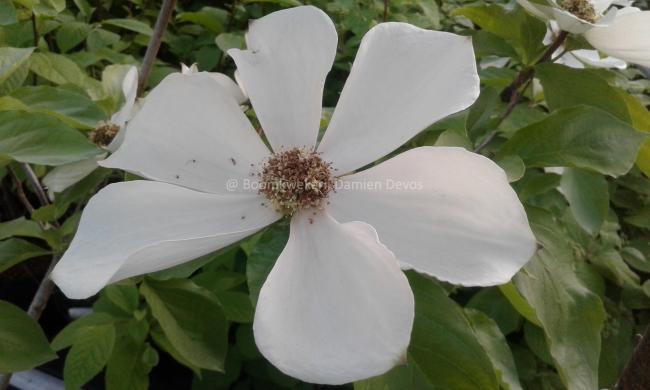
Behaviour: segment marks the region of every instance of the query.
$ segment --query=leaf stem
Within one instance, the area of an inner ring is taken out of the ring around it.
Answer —
[[[176,0],[163,0],[162,6],[155,24],[153,33],[148,45],[141,67],[140,72],[138,91],[139,97],[143,93],[148,81],[154,63],[161,45],[162,39],[176,4]]]

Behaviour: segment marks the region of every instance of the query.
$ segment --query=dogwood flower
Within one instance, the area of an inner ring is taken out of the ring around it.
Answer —
[[[419,147],[368,168],[435,121],[471,106],[479,94],[479,80],[470,38],[443,32],[427,31],[405,23],[382,23],[366,33],[324,137],[317,143],[324,83],[336,55],[337,33],[327,14],[309,5],[276,12],[250,23],[246,50],[232,49],[229,53],[237,65],[239,79],[248,95],[271,149],[267,147],[232,96],[208,74],[169,75],[147,97],[143,107],[131,122],[123,145],[100,165],[123,169],[149,179],[111,184],[94,196],[84,210],[76,236],[51,276],[71,299],[92,296],[108,283],[174,266],[243,239],[282,218],[291,218],[289,239],[260,291],[253,326],[256,344],[263,355],[284,373],[312,383],[341,384],[381,374],[404,360],[414,318],[414,297],[402,269],[412,269],[448,282],[470,286],[488,286],[507,282],[533,255],[536,245],[524,210],[501,168],[486,157],[453,147]]]
[[[517,2],[531,14],[543,20],[555,21],[561,30],[575,34],[582,34],[585,38],[596,50],[628,62],[650,67],[650,11],[642,11],[638,8],[627,6],[621,9],[610,7],[614,2],[610,0],[517,0]]]
[[[581,49],[567,51],[562,44],[551,57],[556,58],[555,62],[573,68],[582,69],[587,66],[607,69],[612,68],[623,69],[627,68],[627,63],[620,59],[608,56],[602,58],[597,50]],[[551,20],[547,28],[547,32],[543,40],[544,44],[549,45],[556,39],[561,30],[555,21]]]
[[[90,135],[90,140],[106,151],[105,153],[86,159],[62,165],[54,168],[43,178],[43,184],[47,187],[50,198],[54,199],[54,193],[61,192],[70,186],[78,182],[93,172],[98,166],[98,162],[104,160],[107,156],[109,152],[114,152],[119,146],[124,138],[124,130],[126,122],[131,119],[137,109],[136,106],[136,100],[138,80],[138,74],[136,66],[132,66],[126,73],[122,83],[122,91],[124,98],[124,103],[122,107],[112,115],[109,121],[105,122],[100,122]]]

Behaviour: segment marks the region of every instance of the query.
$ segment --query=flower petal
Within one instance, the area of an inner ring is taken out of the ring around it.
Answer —
[[[645,66],[650,66],[650,11],[644,11],[630,12],[623,9],[618,14],[616,18],[609,25],[601,27],[596,27],[586,32],[584,35],[588,42],[595,48],[602,52],[625,61]]]
[[[362,222],[339,223],[326,213],[303,212],[292,219],[289,240],[262,288],[255,313],[254,334],[258,348],[266,358],[284,373],[308,382],[326,384],[341,384],[382,374],[403,360],[409,343],[414,314],[414,301],[410,287],[393,254],[379,242],[373,228]]]
[[[176,73],[167,77],[148,95],[142,108],[129,123],[124,142],[116,152],[99,165],[122,169],[150,179],[167,182],[207,192],[224,193],[229,191],[225,184],[229,180],[237,180],[239,184],[253,173],[252,165],[257,165],[268,156],[269,152],[234,99],[208,74],[200,73],[189,76]]]
[[[47,188],[50,199],[54,199],[54,193],[61,192],[91,174],[94,170],[98,168],[98,161],[103,160],[106,156],[106,154],[102,154],[97,156],[82,160],[62,165],[56,167],[46,174],[42,181]]]
[[[318,148],[325,160],[331,162],[341,175],[379,159],[392,151],[434,122],[471,105],[479,95],[479,84],[471,38],[443,32],[424,30],[405,23],[382,23],[370,30],[363,39],[350,74],[324,137]]]
[[[246,37],[248,50],[230,49],[228,53],[236,63],[238,72],[238,81],[249,97],[266,135],[274,150],[296,146],[315,146],[321,115],[322,97],[325,79],[333,63],[337,45],[337,35],[333,22],[324,12],[312,6],[302,6],[275,12],[251,22]]]
[[[607,57],[601,58],[597,50],[580,49],[574,50],[568,53],[575,57],[578,60],[591,66],[601,68],[611,68],[624,69],[627,67],[627,63],[620,59],[613,57]]]
[[[262,199],[258,195],[240,194],[217,195],[195,191],[164,183],[145,181],[131,181],[108,185],[90,200],[83,213],[78,230],[70,246],[52,273],[52,279],[68,297],[76,299],[85,298],[96,293],[108,283],[136,275],[159,270],[173,266],[214,251],[249,235],[278,219],[279,215],[268,207],[261,206]]]
[[[525,212],[515,193],[509,185],[504,171],[489,159],[460,148],[436,147],[421,147],[406,152],[377,166],[356,174],[344,177],[330,198],[329,212],[339,221],[365,221],[377,230],[381,242],[394,252],[404,268],[412,268],[418,271],[455,284],[487,286],[505,283],[530,259],[536,249],[536,242],[529,226]],[[366,183],[375,184],[373,189]]]
[[[132,117],[137,94],[138,82],[138,72],[136,66],[130,67],[125,76],[122,83],[122,90],[125,101],[121,109],[114,114],[111,118],[111,123],[121,127]]]
[[[236,82],[226,75],[221,73],[215,72],[206,73],[214,78],[226,91],[232,95],[239,104],[245,103],[248,99],[248,98],[243,91]],[[189,67],[181,62],[181,73],[185,75],[190,75],[200,73],[196,63],[193,64]]]

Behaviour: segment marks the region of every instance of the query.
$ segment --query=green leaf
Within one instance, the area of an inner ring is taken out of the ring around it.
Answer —
[[[93,312],[70,323],[55,336],[51,343],[51,347],[56,351],[60,351],[73,345],[83,332],[90,328],[98,326],[102,326],[113,323],[115,321],[114,317],[104,313]]]
[[[34,257],[48,255],[50,252],[38,246],[26,241],[20,239],[12,238],[0,242],[0,273],[23,261],[27,260]]]
[[[177,19],[180,21],[189,22],[200,25],[213,32],[218,34],[224,31],[224,26],[227,22],[228,18],[228,12],[222,9],[211,7],[203,7],[200,11],[194,12],[184,12],[177,15]]]
[[[22,48],[0,47],[0,94],[4,94],[7,93],[21,85],[27,77],[29,68],[28,65],[28,61],[33,52],[34,48]]]
[[[0,26],[4,26],[14,24],[18,22],[16,10],[11,0],[0,0]]]
[[[603,305],[599,297],[584,286],[573,271],[574,252],[567,242],[565,234],[556,225],[553,218],[545,214],[529,213],[532,227],[543,247],[521,272],[513,278],[518,291],[534,310],[545,333],[549,350],[562,381],[569,389],[598,389],[598,364],[600,353],[600,334],[605,317]]]
[[[148,375],[151,370],[152,366],[147,364],[144,356],[149,346],[145,341],[149,332],[149,328],[146,321],[139,322],[135,320],[131,320],[124,329],[118,329],[118,331],[113,351],[107,363],[105,379],[107,390],[147,390],[149,387],[149,380]]]
[[[64,23],[57,31],[56,36],[58,48],[64,53],[73,48],[85,40],[91,30],[91,26],[82,22],[73,21]]]
[[[583,104],[595,107],[607,112],[621,120],[630,123],[630,116],[625,101],[618,96],[617,89],[611,86],[602,78],[587,70],[570,68],[562,65],[549,63],[536,66],[536,74],[543,86],[545,98],[549,107],[553,110],[571,107]]]
[[[38,223],[32,220],[28,220],[22,217],[13,220],[0,223],[0,241],[13,236],[17,236],[39,238],[43,238],[43,231]]]
[[[634,339],[635,329],[633,313],[613,302],[606,302],[606,306],[608,314],[602,333],[602,348],[599,365],[599,388],[604,389],[613,389],[620,376],[625,365],[628,361],[634,349],[636,342]]]
[[[0,113],[0,157],[7,157],[22,162],[46,165],[59,165],[91,157],[98,154],[99,150],[82,135],[62,122],[50,116],[39,113],[30,113],[18,111],[5,111]]]
[[[509,182],[513,182],[517,181],[523,177],[525,173],[526,169],[525,165],[523,161],[519,156],[513,155],[508,155],[497,160],[496,162],[506,173]]]
[[[245,323],[252,323],[253,321],[254,311],[248,294],[236,291],[223,291],[218,293],[217,297],[223,309],[223,311],[227,319],[234,322]]]
[[[594,251],[595,253],[589,257],[589,260],[599,269],[601,274],[615,284],[621,287],[625,287],[633,289],[638,289],[640,286],[640,280],[638,275],[632,271],[615,248],[602,247]]]
[[[145,35],[146,36],[151,36],[153,33],[153,31],[149,25],[139,20],[129,19],[109,19],[107,20],[103,20],[102,24],[106,25],[110,25]]]
[[[409,271],[408,276],[415,298],[415,319],[412,332],[409,353],[413,362],[434,387],[453,389],[498,389],[497,379],[490,360],[480,343],[461,307],[448,297],[443,289],[436,282]]]
[[[490,318],[481,312],[473,309],[465,309],[465,313],[469,320],[473,328],[479,342],[485,350],[497,374],[502,388],[510,390],[521,390],[522,388],[518,378],[517,371],[512,353],[504,336],[500,331],[496,323]]]
[[[75,62],[62,55],[49,52],[44,53],[33,53],[30,59],[30,70],[42,77],[56,84],[64,84],[69,83],[79,86],[83,86],[85,82],[85,74]]]
[[[108,360],[112,352],[115,342],[115,327],[111,324],[107,324],[87,328],[82,331],[70,350],[67,355],[64,366],[64,378],[66,390],[71,390],[78,389],[85,384],[102,371]]]
[[[241,34],[229,33],[221,33],[216,37],[215,42],[219,49],[225,52],[232,48],[236,48],[240,49],[244,48],[245,44],[244,38]]]
[[[593,236],[598,233],[607,216],[609,209],[609,195],[607,182],[603,176],[595,173],[579,169],[566,168],[562,175],[561,184],[562,191],[569,203],[571,212],[580,226],[586,231]]]
[[[154,316],[158,321],[166,336],[177,351],[186,359],[197,367],[218,371],[223,371],[226,352],[228,343],[227,338],[228,324],[222,309],[212,294],[188,280],[179,280],[158,281],[150,279],[141,284],[141,292],[147,301]]]
[[[96,127],[99,122],[106,119],[106,114],[87,96],[83,94],[58,87],[44,86],[36,86],[32,87],[23,87],[12,92],[11,96],[19,100],[27,106],[29,110],[44,113],[53,116],[71,126],[79,128],[91,129]]]
[[[45,335],[36,321],[35,321],[19,308],[7,302],[0,300],[0,345],[0,373],[7,373],[27,370],[54,359],[57,357],[50,347]]]
[[[546,32],[546,28],[544,24],[535,18],[527,14],[521,7],[516,7],[511,11],[500,5],[492,4],[490,5],[475,5],[467,6],[454,10],[452,14],[466,17],[486,31],[504,39],[510,43],[515,49],[524,63],[529,64],[533,63],[543,48],[542,40]]]
[[[520,130],[503,146],[499,153],[500,157],[512,154],[519,155],[528,167],[548,167],[565,166],[590,170],[616,177],[627,172],[633,166],[639,147],[646,137],[627,124],[601,110],[585,106],[580,106],[556,111],[544,119]]]
[[[162,350],[166,352],[171,356],[178,362],[183,365],[189,368],[193,371],[195,375],[200,376],[201,374],[201,369],[193,364],[182,356],[173,346],[159,326],[152,329],[150,334],[153,340]]]
[[[273,225],[264,231],[256,245],[250,251],[247,262],[246,272],[251,301],[255,307],[262,286],[267,276],[273,267],[277,258],[286,245],[289,233],[288,224],[280,222]]]
[[[502,334],[507,335],[519,329],[523,319],[499,289],[495,287],[480,289],[468,302],[466,306],[468,308],[479,310],[487,315],[497,323]]]

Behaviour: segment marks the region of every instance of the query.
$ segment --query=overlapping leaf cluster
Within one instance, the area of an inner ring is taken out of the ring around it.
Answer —
[[[412,0],[378,1],[319,0],[312,2],[332,15],[341,38],[337,58],[325,92],[325,106],[334,106],[364,32],[385,18],[472,36],[481,71],[482,92],[474,106],[431,127],[404,146],[451,145],[479,151],[501,164],[525,206],[540,247],[532,261],[507,285],[480,289],[458,288],[408,273],[416,299],[416,316],[407,363],[382,376],[353,384],[356,389],[593,389],[613,387],[635,346],[635,334],[642,333],[650,319],[650,140],[650,82],[648,70],[632,67],[625,70],[575,69],[543,60],[546,26],[514,4],[456,1]],[[51,257],[61,255],[75,230],[83,206],[98,189],[109,183],[130,178],[101,168],[56,197],[53,203],[41,207],[19,164],[28,162],[40,178],[53,167],[103,153],[87,139],[90,131],[120,106],[120,80],[129,65],[138,65],[150,38],[159,3],[141,0],[96,1],[78,0],[0,0],[0,300],[0,373],[21,371],[62,358],[66,389],[78,389],[103,371],[106,389],[145,389],[161,358],[173,359],[195,388],[310,388],[272,368],[256,350],[250,325],[260,287],[287,239],[288,228],[284,220],[244,242],[177,268],[105,288],[95,302],[71,302],[58,295],[53,298],[59,313],[75,306],[92,306],[93,313],[64,325],[38,325],[18,305],[26,307],[33,294],[33,275],[42,276]],[[277,9],[301,4],[295,0],[248,0],[222,4],[190,0],[179,2],[148,84],[151,88],[182,63],[197,63],[200,70],[232,73],[234,64],[223,54],[229,47],[243,47],[247,21]],[[513,82],[522,74],[529,76],[516,100],[512,100]],[[582,39],[570,37],[566,49],[589,47]],[[504,67],[487,66],[498,59]]]

